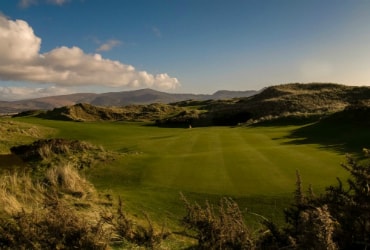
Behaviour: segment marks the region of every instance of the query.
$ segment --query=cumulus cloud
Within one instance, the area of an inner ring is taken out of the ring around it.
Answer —
[[[67,89],[63,88],[59,88],[54,86],[50,87],[44,88],[38,88],[16,87],[0,87],[0,99],[2,100],[9,101],[23,99],[30,99],[34,98],[51,96],[58,95],[68,94],[73,93]]]
[[[32,27],[29,26],[27,22],[20,20],[12,21],[3,16],[0,16],[0,52],[1,56],[0,67],[0,80],[7,80],[42,83],[52,83],[58,86],[77,86],[92,85],[118,87],[147,87],[163,89],[173,89],[179,86],[179,81],[165,73],[155,75],[142,71],[137,71],[133,66],[124,64],[118,61],[103,58],[100,54],[91,54],[85,53],[80,47],[59,47],[45,53],[40,54],[41,39],[34,34]],[[118,41],[111,42],[110,46],[114,46]]]
[[[100,52],[109,51],[115,47],[121,44],[122,43],[118,40],[112,39],[104,43],[99,46],[100,47],[95,50],[98,52]]]

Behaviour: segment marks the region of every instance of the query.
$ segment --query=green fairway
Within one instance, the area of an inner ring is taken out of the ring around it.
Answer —
[[[187,191],[214,194],[237,195],[275,194],[291,192],[295,182],[295,168],[300,171],[306,182],[311,183],[320,188],[328,184],[328,176],[334,177],[342,172],[338,163],[344,158],[333,152],[319,150],[313,145],[283,145],[281,140],[274,140],[274,136],[282,136],[286,130],[270,129],[231,128],[219,127],[185,130],[160,130],[161,134],[167,132],[165,136],[147,136],[138,146],[144,155],[134,160],[133,164],[140,166],[140,183],[144,185],[164,187]]]
[[[211,199],[225,195],[234,197],[247,207],[255,207],[257,211],[269,217],[272,208],[260,208],[264,205],[278,202],[277,207],[286,205],[282,200],[291,198],[295,187],[295,171],[299,169],[306,189],[310,183],[318,192],[325,187],[336,182],[336,177],[344,177],[347,173],[339,166],[345,159],[343,153],[321,148],[319,144],[293,144],[287,135],[301,126],[259,127],[213,127],[186,129],[174,128],[160,128],[146,125],[142,123],[103,122],[85,123],[43,120],[34,118],[23,118],[19,121],[31,122],[54,128],[58,131],[55,137],[71,138],[89,141],[110,150],[127,153],[125,157],[109,163],[105,163],[90,170],[86,174],[100,190],[106,190],[116,195],[120,194],[125,198],[127,206],[134,210],[148,210],[157,216],[161,213],[178,213],[181,206],[178,193],[182,192],[200,200]],[[264,214],[265,209],[269,214]]]

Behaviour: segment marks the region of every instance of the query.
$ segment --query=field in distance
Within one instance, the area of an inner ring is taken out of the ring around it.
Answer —
[[[339,164],[345,161],[344,153],[316,143],[301,143],[290,135],[308,125],[244,127],[210,127],[186,129],[176,128],[160,128],[143,123],[115,122],[77,122],[45,120],[37,118],[18,118],[13,120],[40,125],[54,129],[53,137],[76,139],[87,141],[113,151],[125,153],[123,157],[111,162],[104,163],[89,170],[85,174],[100,191],[123,197],[127,209],[136,212],[147,211],[155,221],[167,216],[179,219],[185,210],[179,198],[179,192],[199,201],[212,200],[217,201],[219,197],[230,196],[236,199],[242,207],[268,217],[274,217],[278,220],[282,219],[282,210],[290,200],[295,187],[295,171],[298,169],[303,179],[305,190],[310,183],[317,192],[330,184],[336,184],[336,177],[345,178],[347,174]]]

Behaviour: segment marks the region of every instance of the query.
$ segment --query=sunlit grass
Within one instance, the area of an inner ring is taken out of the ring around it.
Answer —
[[[231,196],[238,200],[242,207],[266,216],[282,218],[282,209],[288,204],[295,186],[295,170],[299,170],[306,187],[310,184],[319,192],[327,185],[335,183],[337,175],[343,178],[346,174],[339,165],[344,161],[343,153],[321,148],[319,144],[294,144],[288,136],[301,126],[255,127],[213,127],[188,129],[172,128],[159,128],[142,123],[106,122],[95,122],[87,123],[43,120],[34,118],[21,118],[20,121],[38,124],[56,129],[55,137],[84,140],[114,151],[128,153],[115,161],[101,164],[86,172],[87,177],[94,183],[99,190],[118,196],[122,195],[127,208],[136,213],[147,211],[156,220],[162,220],[164,216],[171,220],[178,220],[183,213],[183,206],[179,198],[179,191],[199,201],[207,199],[216,201],[222,196]]]

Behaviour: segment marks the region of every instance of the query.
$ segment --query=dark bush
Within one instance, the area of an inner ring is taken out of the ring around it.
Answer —
[[[228,198],[221,198],[217,211],[207,202],[204,208],[203,208],[197,203],[192,204],[188,202],[186,198],[182,194],[182,199],[185,205],[187,212],[186,216],[182,220],[185,226],[189,229],[193,229],[196,233],[196,237],[198,240],[198,249],[254,249],[254,243],[252,236],[244,222],[243,216],[236,202]]]
[[[302,191],[300,177],[297,173],[297,188],[295,194],[295,203],[285,211],[287,225],[280,229],[270,221],[265,223],[269,229],[269,234],[261,238],[261,244],[271,249],[289,248],[292,249],[365,249],[370,248],[370,165],[366,163],[358,164],[353,158],[347,157],[347,163],[342,165],[351,175],[345,186],[338,178],[338,186],[328,186],[325,193],[316,198],[310,191],[307,197]],[[370,153],[366,149],[365,153]]]

